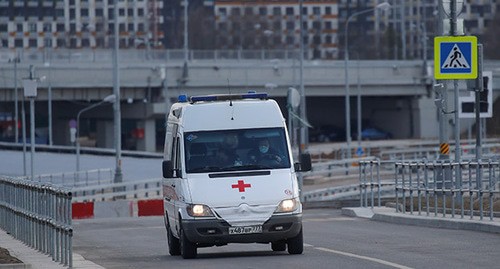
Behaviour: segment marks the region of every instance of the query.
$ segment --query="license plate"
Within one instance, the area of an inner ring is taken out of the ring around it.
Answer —
[[[257,225],[253,226],[245,226],[229,227],[229,234],[231,235],[250,234],[258,233],[262,233],[262,226],[260,225]]]

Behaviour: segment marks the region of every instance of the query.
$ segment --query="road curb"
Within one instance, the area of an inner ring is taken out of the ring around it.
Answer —
[[[406,214],[395,212],[394,208],[381,207],[367,208],[357,207],[359,208],[342,208],[342,214],[347,216],[354,217],[367,218],[372,220],[396,224],[448,229],[478,231],[483,232],[500,234],[500,222],[497,220],[490,220],[485,218],[481,221],[477,216],[473,219],[466,217],[462,219],[459,215],[454,218],[450,216],[445,217],[435,216],[417,215],[406,213]]]

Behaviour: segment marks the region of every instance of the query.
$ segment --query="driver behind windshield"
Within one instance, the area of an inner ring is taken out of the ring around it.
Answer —
[[[270,163],[274,164],[278,164],[282,162],[282,157],[280,157],[279,153],[275,149],[270,147],[270,144],[268,139],[266,138],[262,138],[264,139],[259,140],[257,149],[253,149],[249,151],[248,156],[249,162],[252,164],[268,164]]]

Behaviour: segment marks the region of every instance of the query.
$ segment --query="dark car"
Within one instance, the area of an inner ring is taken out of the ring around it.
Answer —
[[[370,127],[362,130],[361,135],[362,140],[377,140],[388,139],[392,138],[392,134],[379,129],[374,127]],[[355,137],[357,137],[357,134],[354,134]]]
[[[341,141],[345,141],[345,130],[339,127],[338,127],[331,125],[324,125],[314,128],[309,131],[309,141],[312,142],[324,142]]]

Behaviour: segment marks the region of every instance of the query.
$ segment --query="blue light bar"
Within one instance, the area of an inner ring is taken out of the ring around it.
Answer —
[[[248,93],[244,94],[236,94],[216,95],[194,96],[190,97],[190,102],[193,103],[200,102],[221,101],[235,100],[250,99],[260,99],[264,100],[268,98],[268,94],[266,93]]]
[[[183,102],[187,102],[187,95],[179,95],[178,98],[178,102],[185,103]]]

